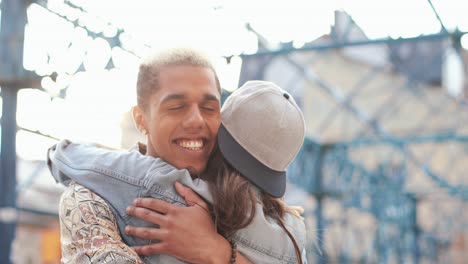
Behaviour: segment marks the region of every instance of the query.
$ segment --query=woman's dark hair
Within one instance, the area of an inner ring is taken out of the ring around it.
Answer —
[[[213,203],[211,210],[218,233],[228,239],[238,230],[245,227],[251,223],[256,213],[256,203],[261,202],[263,206],[263,211],[265,215],[275,220],[283,229],[291,240],[294,246],[298,263],[302,263],[301,252],[296,241],[293,236],[286,228],[284,222],[284,216],[286,212],[291,213],[299,217],[298,210],[289,207],[279,198],[275,198],[262,191],[258,192],[252,184],[246,179],[232,166],[225,160],[221,152],[216,147],[208,163],[207,169],[202,178],[208,182],[210,190],[213,196]]]

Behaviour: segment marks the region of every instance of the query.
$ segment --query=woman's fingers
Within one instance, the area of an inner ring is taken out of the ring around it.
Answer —
[[[165,253],[167,249],[164,243],[158,243],[154,244],[153,242],[153,244],[142,246],[137,246],[132,248],[136,251],[136,253],[139,255],[152,255]]]
[[[174,207],[173,205],[162,200],[161,200],[154,198],[138,198],[134,200],[133,205],[139,207],[143,207],[149,209],[153,211],[159,212],[163,214],[167,214],[172,207]]]
[[[145,239],[154,240],[163,240],[167,237],[167,233],[168,232],[163,229],[157,228],[146,228],[142,227],[126,226],[125,231],[126,234],[138,237]],[[156,242],[158,241],[153,241]]]
[[[190,188],[189,188],[178,182],[174,183],[176,191],[184,198],[186,203],[190,206],[198,205],[207,211],[209,210],[207,203],[196,193]]]

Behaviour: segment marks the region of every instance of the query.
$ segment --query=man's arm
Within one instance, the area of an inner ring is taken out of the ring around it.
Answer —
[[[178,206],[159,200],[151,198],[142,198],[135,200],[134,205],[127,208],[127,213],[131,215],[152,223],[158,224],[161,228],[147,228],[127,226],[125,230],[127,234],[148,239],[159,239],[159,243],[138,247],[134,247],[137,252],[142,255],[167,254],[191,263],[229,263],[231,256],[231,247],[228,241],[216,232],[214,224],[208,211],[208,205],[192,190],[177,182],[176,181],[175,186],[177,191],[186,201],[189,207]],[[236,263],[244,264],[252,263],[238,253],[236,259]]]
[[[138,264],[143,263],[138,256],[136,252],[122,241],[113,213],[106,202],[100,197],[88,189],[76,183],[72,183],[66,190],[61,197],[59,214],[61,230],[62,263],[119,263]]]

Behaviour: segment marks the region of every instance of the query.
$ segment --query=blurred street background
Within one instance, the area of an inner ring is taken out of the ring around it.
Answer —
[[[304,206],[309,239],[308,254],[309,263],[468,263],[468,59],[468,2],[461,0],[405,0],[255,1],[204,0],[200,1],[104,0],[0,0],[0,18],[1,158],[0,165],[0,263],[60,263],[60,236],[57,215],[59,198],[64,188],[56,184],[50,175],[45,162],[46,150],[60,139],[95,142],[118,148],[127,148],[144,139],[135,128],[129,110],[136,103],[135,88],[139,59],[150,52],[176,46],[190,46],[206,51],[215,62],[225,97],[246,81],[255,79],[273,81],[291,93],[304,111],[307,125],[307,137],[303,148],[290,168],[286,199],[289,204]]]

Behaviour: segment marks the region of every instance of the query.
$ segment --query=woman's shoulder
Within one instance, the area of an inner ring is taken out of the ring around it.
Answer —
[[[84,202],[91,202],[103,203],[107,204],[105,200],[101,197],[89,189],[85,187],[74,181],[71,181],[64,191],[61,196],[61,203],[68,201],[73,201],[73,204],[77,205],[76,204]]]
[[[71,182],[62,195],[59,208],[59,216],[61,233],[62,263],[97,263],[103,259],[111,261],[120,261],[119,263],[142,263],[136,253],[128,246],[123,242],[113,213],[108,204],[99,196],[85,187],[75,182]]]
[[[83,223],[91,221],[93,219],[106,226],[114,228],[116,227],[116,219],[108,203],[101,197],[89,189],[77,183],[72,181],[62,194],[60,199],[59,212],[59,217],[63,220],[69,219],[76,222],[77,221],[76,217],[81,216],[79,221],[83,222]]]

